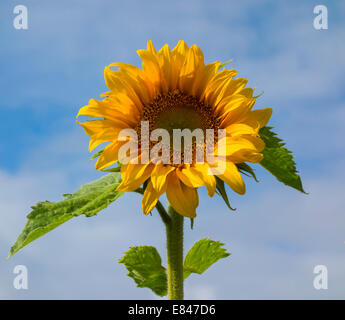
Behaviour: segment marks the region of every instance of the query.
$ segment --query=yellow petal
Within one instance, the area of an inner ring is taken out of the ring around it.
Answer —
[[[117,93],[112,93],[109,98],[106,99],[110,108],[113,108],[115,111],[120,112],[124,115],[126,122],[130,121],[134,122],[136,126],[137,122],[141,119],[141,111],[142,113],[141,107],[136,105],[126,92],[115,92]],[[117,113],[116,116],[117,118]]]
[[[260,153],[265,147],[264,143],[259,136],[247,135],[242,135],[240,136],[226,137],[226,149],[218,151],[217,146],[215,149],[215,154],[221,156],[225,156],[230,161],[236,163],[247,162],[245,161],[256,163],[261,161],[263,157]]]
[[[111,91],[107,91],[109,92],[105,92],[101,94],[100,93],[100,97],[109,97],[111,95]]]
[[[89,150],[90,152],[96,147],[100,144],[106,142],[113,141],[117,139],[120,129],[115,127],[113,122],[108,120],[96,120],[90,121],[84,123],[76,122],[83,127],[87,135],[91,137],[89,145]]]
[[[197,189],[188,187],[181,182],[180,181],[175,172],[171,172],[168,176],[168,184],[166,192],[167,196],[169,202],[176,211],[181,215],[187,217],[192,218],[196,217],[196,209],[198,205],[198,196]]]
[[[224,116],[221,117],[221,122],[219,126],[221,128],[225,128],[234,123],[242,122],[246,122],[243,120],[248,114],[252,108],[255,103],[255,98],[251,98],[253,99],[247,99],[243,101],[244,102],[240,104],[240,99],[233,107],[230,102],[228,105],[224,107]]]
[[[243,136],[238,136],[230,138],[230,145],[227,151],[227,159],[235,163],[248,162],[256,163],[260,162],[263,158],[263,156],[260,152],[265,148],[265,144],[259,136],[249,135],[241,135]]]
[[[162,164],[161,163],[155,165],[153,170],[151,174],[151,180],[153,188],[159,193],[165,185],[167,176],[171,171],[175,170],[175,168],[171,166]]]
[[[152,41],[149,41],[147,45],[148,49],[146,50],[143,49],[137,50],[137,53],[142,60],[142,67],[145,74],[151,81],[154,85],[158,91],[161,85],[161,71],[158,58],[157,53],[153,46]]]
[[[185,41],[181,40],[179,40],[177,45],[176,46],[172,51],[173,54],[180,57],[180,62],[183,62],[184,59],[189,49],[189,48]]]
[[[121,172],[122,182],[117,188],[118,191],[128,192],[133,191],[139,188],[150,176],[153,169],[153,164],[138,164],[130,163],[121,166]]]
[[[216,180],[214,176],[209,171],[209,165],[205,163],[206,164],[195,164],[193,168],[196,171],[200,173],[201,177],[202,181],[203,180],[208,192],[209,197],[213,197],[214,194],[216,189]]]
[[[245,96],[248,98],[252,98],[253,96],[253,91],[255,91],[251,88],[247,88],[243,89],[238,93]]]
[[[231,137],[227,136],[226,139],[226,150],[221,150],[220,151],[218,155],[222,156],[226,155],[228,156],[242,149],[251,149],[255,151],[258,151],[255,144],[256,140],[257,139],[254,140],[250,138],[246,135],[247,136],[237,136]],[[223,151],[227,151],[226,152],[225,155]],[[216,152],[218,151],[216,147]]]
[[[227,115],[228,112],[233,110],[239,107],[244,104],[248,104],[250,100],[246,97],[245,96],[240,94],[235,94],[237,95],[228,96],[223,98],[217,105],[215,109],[216,113],[223,118]]]
[[[147,51],[148,51],[154,54],[157,54],[157,52],[155,48],[154,47],[152,40],[148,40],[147,45]]]
[[[234,163],[240,163],[245,162],[258,163],[262,161],[263,157],[264,156],[260,153],[251,149],[242,149],[236,152],[235,152],[229,156],[227,156],[227,158],[228,160],[233,162]]]
[[[115,94],[118,93],[126,94],[133,101],[134,105],[138,108],[138,112],[140,112],[143,106],[141,101],[137,93],[121,74],[119,71],[115,71],[111,69],[107,66],[104,71],[104,76],[107,87]]]
[[[103,152],[99,157],[96,163],[95,167],[97,170],[101,170],[105,168],[110,166],[118,161],[118,151],[121,146],[126,142],[123,141],[118,141],[110,143],[108,146],[106,146]]]
[[[119,71],[122,78],[123,77],[129,85],[133,87],[134,91],[136,92],[143,104],[147,104],[153,100],[155,92],[153,85],[150,80],[141,69],[133,65],[124,63],[117,62],[110,65],[109,67],[119,67]]]
[[[200,172],[196,171],[193,166],[188,166],[185,168],[177,168],[176,173],[179,178],[185,185],[189,187],[194,188],[200,187],[205,185],[205,183],[202,179]]]
[[[272,114],[272,109],[270,108],[266,108],[264,109],[260,109],[249,112],[242,120],[241,118],[241,122],[247,123],[252,126],[255,127],[255,126],[259,128],[259,129],[267,125],[268,122]]]
[[[132,108],[133,103],[131,101],[131,105],[125,102],[119,103],[113,98],[109,98],[102,101],[100,101],[93,99],[90,100],[88,105],[81,108],[78,113],[77,118],[81,115],[97,118],[105,118],[105,119],[113,122],[113,126],[124,128],[135,127],[137,122],[139,119],[139,113]]]
[[[248,81],[246,78],[238,78],[236,79],[231,79],[231,80],[226,82],[226,83],[222,89],[219,93],[217,98],[215,100],[214,104],[216,105],[225,97],[237,94],[239,92],[245,87]]]
[[[91,138],[89,142],[89,152],[92,152],[96,147],[105,142],[116,141],[119,131],[118,131],[114,134],[113,130],[104,130],[100,132],[100,133],[93,136]]]
[[[196,75],[196,77],[193,84],[191,94],[198,97],[202,96],[204,92],[207,85],[217,72],[221,63],[218,61],[215,62],[207,65],[203,68],[200,68],[200,70]]]
[[[244,194],[245,192],[245,185],[243,181],[242,177],[237,168],[236,165],[231,162],[227,162],[224,174],[217,176],[221,179],[226,183],[236,192],[240,194]]]
[[[219,94],[226,84],[237,74],[237,70],[224,70],[217,72],[215,76],[210,80],[201,98],[206,100],[208,104],[215,106],[215,100],[218,98]]]
[[[160,196],[166,191],[167,183],[164,183],[162,188],[161,188],[159,192],[154,188],[151,180],[150,180],[145,190],[142,200],[142,207],[143,213],[147,215],[149,213],[153,210],[158,201]]]
[[[189,49],[188,45],[182,40],[180,40],[176,46],[172,51],[172,56],[174,64],[175,65],[177,70],[180,71],[188,53]]]
[[[192,87],[195,80],[198,74],[204,67],[204,56],[200,48],[195,45],[192,45],[188,52],[185,60],[180,72],[179,87],[181,91],[186,92],[192,94]]]
[[[259,135],[242,135],[241,137],[249,141],[254,146],[257,151],[261,152],[265,148],[265,144],[262,139],[261,139]]]
[[[246,124],[242,123],[238,123],[230,125],[226,129],[226,134],[231,136],[246,135],[257,135],[258,132],[259,131],[254,128]]]
[[[82,123],[78,121],[76,122],[79,124],[84,128],[86,134],[91,137],[96,134],[105,129],[113,129],[115,132],[115,129],[112,122],[108,120],[92,120],[94,121],[90,121],[83,123]]]
[[[158,53],[158,57],[160,66],[162,79],[161,78],[162,84],[162,89],[165,93],[170,89],[176,89],[176,79],[178,74],[175,67],[172,63],[172,61],[171,52],[169,47],[166,43],[159,51]]]
[[[172,62],[171,70],[172,70],[170,82],[172,88],[178,88],[179,82],[179,78],[181,69],[184,64],[188,51],[189,53],[189,48],[186,43],[182,40],[180,40],[176,46],[171,52],[171,64]]]

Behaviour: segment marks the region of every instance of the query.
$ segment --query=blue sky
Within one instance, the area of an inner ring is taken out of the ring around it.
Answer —
[[[271,123],[294,152],[308,195],[303,195],[280,184],[257,165],[259,184],[247,178],[247,194],[241,197],[231,192],[231,202],[237,209],[236,214],[230,213],[219,198],[209,199],[203,189],[200,193],[200,204],[194,230],[186,229],[186,250],[199,238],[207,237],[224,242],[232,256],[219,262],[201,276],[191,276],[186,282],[186,298],[234,299],[269,298],[318,299],[345,298],[345,276],[344,158],[345,114],[344,74],[345,62],[345,3],[341,1],[323,1],[328,8],[329,29],[318,31],[313,28],[313,9],[320,1],[125,1],[24,1],[5,0],[0,3],[1,68],[0,87],[1,97],[0,156],[0,267],[0,299],[75,299],[150,299],[155,297],[149,290],[136,288],[133,281],[125,276],[127,270],[116,262],[131,245],[156,245],[165,260],[163,227],[157,215],[145,217],[140,211],[140,196],[132,194],[126,195],[94,218],[76,218],[35,242],[9,260],[5,260],[9,248],[23,227],[31,205],[40,200],[58,201],[62,193],[73,192],[82,184],[101,176],[89,161],[88,139],[75,122],[75,116],[79,108],[106,90],[103,75],[104,66],[116,61],[140,65],[136,50],[144,47],[150,38],[158,49],[166,42],[172,47],[181,39],[201,47],[207,62],[232,60],[230,66],[238,70],[240,75],[249,79],[249,85],[264,93],[257,101],[257,108],[272,107],[274,111]],[[29,291],[18,291],[13,288],[13,267],[19,264],[26,265],[29,271]],[[319,264],[327,265],[329,275],[329,290],[313,289],[313,267]],[[29,30],[13,29],[13,8],[19,4],[27,5],[29,15]]]

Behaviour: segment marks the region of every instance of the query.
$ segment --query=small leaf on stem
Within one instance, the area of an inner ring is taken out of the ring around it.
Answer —
[[[226,249],[221,247],[225,244],[218,241],[214,241],[207,238],[200,240],[196,242],[186,255],[184,262],[184,277],[185,279],[192,273],[202,274],[206,270],[213,264],[218,261],[218,260],[229,256],[231,254],[227,252],[226,253]]]
[[[161,264],[161,258],[156,248],[151,246],[138,246],[136,247],[131,247],[119,261],[119,263],[123,263],[129,272],[127,275],[133,279],[136,283],[138,287],[145,288],[145,287],[150,288],[153,292],[159,296],[163,296],[167,295],[167,277],[166,270]]]

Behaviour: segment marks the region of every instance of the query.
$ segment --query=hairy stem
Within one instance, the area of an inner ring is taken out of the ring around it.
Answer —
[[[166,211],[164,207],[159,200],[156,205],[156,208],[162,220],[166,226],[171,222],[171,218],[170,217]]]
[[[166,228],[167,244],[167,256],[168,290],[168,300],[183,300],[184,292],[183,287],[184,283],[183,272],[183,228],[184,218],[176,212],[169,203],[168,213],[159,200],[156,205],[156,208]],[[140,194],[144,193],[143,188],[137,188],[136,192]]]
[[[184,283],[183,275],[183,226],[184,218],[180,215],[169,204],[168,211],[170,222],[166,224],[167,246],[167,260],[168,266],[167,270],[168,276],[168,296],[169,300],[183,300],[183,281]]]

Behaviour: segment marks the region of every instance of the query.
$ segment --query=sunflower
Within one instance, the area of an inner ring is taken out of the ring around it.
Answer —
[[[170,132],[176,129],[201,129],[204,133],[208,129],[214,129],[214,142],[217,146],[217,133],[221,128],[226,132],[226,146],[224,156],[225,168],[223,172],[210,174],[214,165],[206,161],[202,163],[195,161],[196,145],[193,141],[193,158],[191,162],[184,161],[184,153],[180,164],[149,161],[145,164],[134,160],[120,166],[122,181],[117,190],[125,192],[134,191],[144,184],[145,188],[142,201],[142,211],[146,214],[152,211],[161,195],[165,193],[170,204],[181,216],[195,218],[198,205],[198,187],[205,186],[210,197],[214,195],[216,188],[216,177],[222,180],[239,194],[245,194],[245,185],[236,164],[247,162],[258,163],[264,157],[260,152],[266,147],[258,134],[259,129],[266,125],[272,113],[272,108],[252,110],[256,99],[251,88],[245,88],[248,80],[244,78],[234,78],[238,71],[225,69],[219,61],[205,65],[202,51],[195,45],[188,47],[184,41],[180,41],[172,51],[166,44],[157,52],[150,40],[146,49],[136,51],[142,60],[142,69],[132,65],[123,63],[113,63],[105,68],[105,82],[110,91],[102,94],[103,100],[90,100],[88,105],[81,108],[78,114],[99,119],[82,123],[78,122],[90,137],[89,151],[91,151],[102,143],[109,142],[97,160],[96,169],[101,170],[114,164],[119,161],[119,149],[128,141],[118,140],[119,133],[124,129],[132,128],[138,134],[139,158],[147,151],[141,143],[140,135],[142,123],[148,121],[150,134],[155,128],[162,128]],[[150,142],[149,149],[156,145]],[[174,156],[172,150],[170,156]]]

